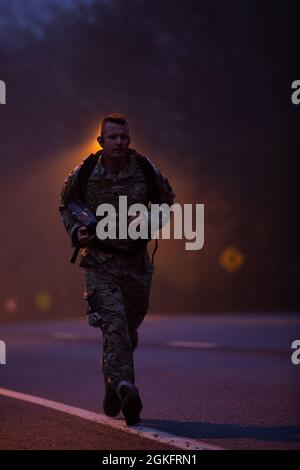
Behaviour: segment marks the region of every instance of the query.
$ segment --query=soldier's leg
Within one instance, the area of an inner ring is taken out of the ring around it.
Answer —
[[[123,293],[115,277],[108,272],[103,267],[99,266],[94,268],[85,268],[85,297],[93,314],[94,326],[99,326],[103,334],[103,370],[106,381],[111,384],[112,388],[116,391],[119,382],[126,381],[124,382],[134,383],[133,351],[128,329],[128,325],[125,308]]]
[[[154,271],[153,267],[151,263],[146,262],[141,268],[134,269],[128,272],[126,277],[123,278],[120,284],[122,289],[129,333],[133,349],[137,348],[138,340],[138,335],[137,330],[147,313],[149,305],[149,299],[152,280],[152,276]]]

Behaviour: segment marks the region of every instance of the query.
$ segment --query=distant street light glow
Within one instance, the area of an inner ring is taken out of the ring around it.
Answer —
[[[42,290],[37,293],[35,297],[35,301],[37,308],[43,311],[48,311],[50,307],[52,302],[52,298],[48,291],[44,290]]]

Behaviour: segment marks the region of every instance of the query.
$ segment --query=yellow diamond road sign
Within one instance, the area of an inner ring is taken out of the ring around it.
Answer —
[[[243,254],[236,248],[232,246],[230,246],[225,249],[222,253],[219,258],[219,261],[222,267],[226,270],[231,273],[235,272],[241,267],[245,260],[245,258]]]

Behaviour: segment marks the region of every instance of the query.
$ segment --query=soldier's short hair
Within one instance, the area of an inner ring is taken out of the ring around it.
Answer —
[[[103,131],[103,129],[106,123],[109,122],[110,122],[122,125],[127,125],[128,127],[128,122],[126,117],[123,115],[119,113],[111,113],[107,115],[101,120],[99,128],[99,135],[101,138]]]

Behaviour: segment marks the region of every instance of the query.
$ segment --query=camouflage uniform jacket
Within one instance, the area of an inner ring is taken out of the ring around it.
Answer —
[[[85,203],[95,214],[98,205],[105,203],[112,204],[118,213],[119,195],[123,195],[127,196],[127,207],[135,203],[140,203],[149,208],[149,202],[160,204],[165,203],[171,206],[174,202],[175,195],[168,181],[152,162],[148,159],[154,170],[155,176],[155,185],[156,189],[155,200],[149,201],[148,194],[148,189],[143,172],[137,163],[138,153],[129,148],[128,153],[128,161],[117,175],[104,165],[101,152],[100,151],[98,161],[88,180],[85,192]],[[76,233],[81,224],[71,215],[67,209],[67,205],[71,202],[81,201],[78,191],[78,175],[83,162],[68,175],[65,181],[61,192],[60,205],[60,211],[64,225],[71,239],[74,247],[76,244]],[[113,253],[92,245],[81,249],[81,256],[80,267],[97,266],[115,255]],[[146,252],[146,244],[137,244],[136,241],[128,238],[127,240],[108,240],[112,245],[137,251]]]

